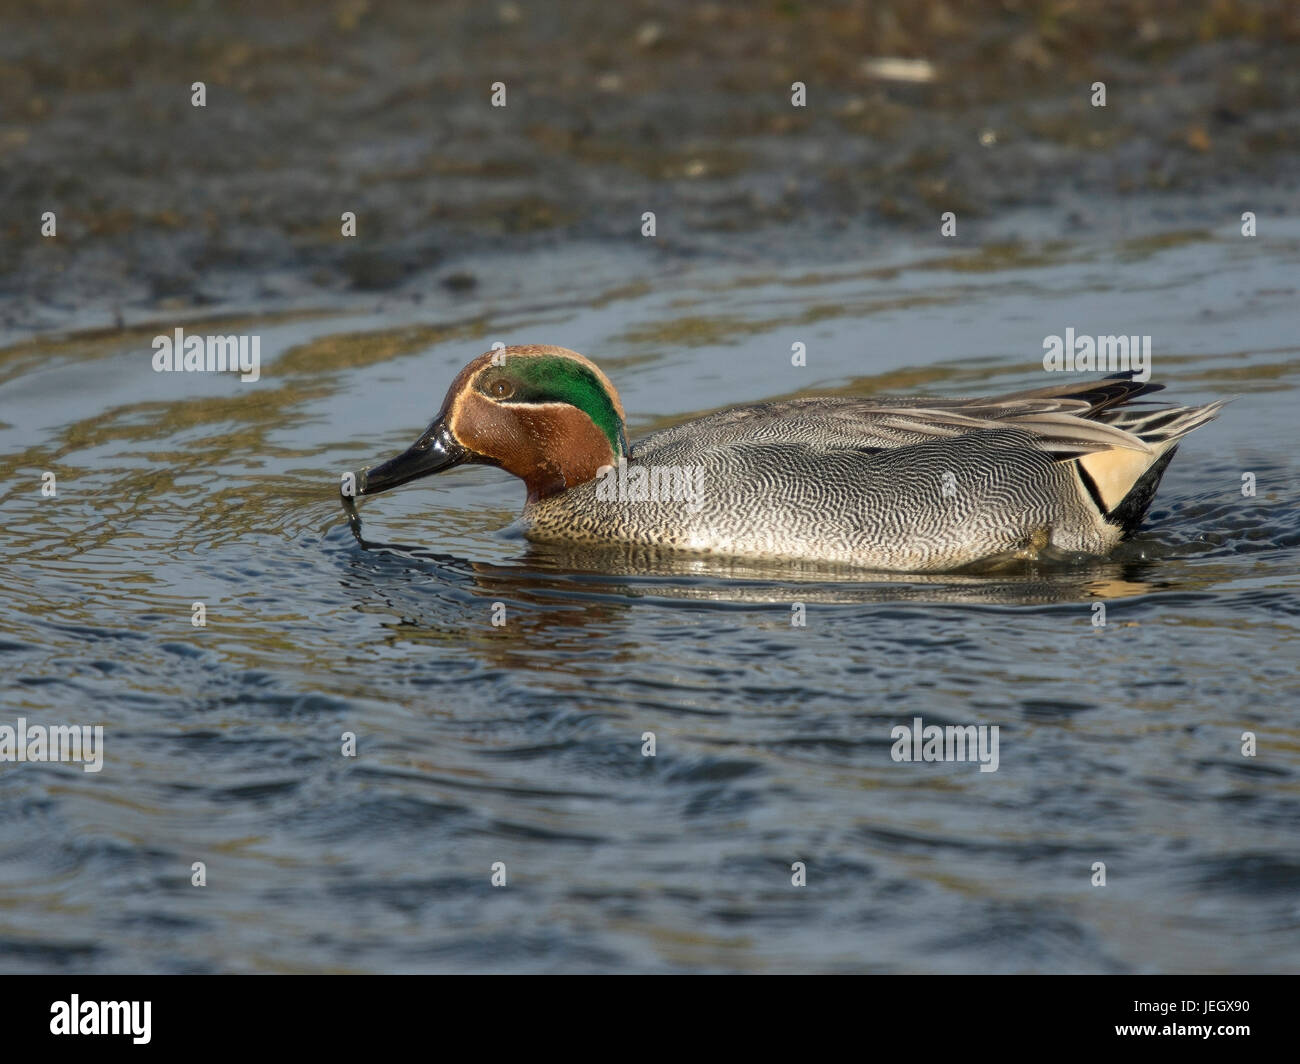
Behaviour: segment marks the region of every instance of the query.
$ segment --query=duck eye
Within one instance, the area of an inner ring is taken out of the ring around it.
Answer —
[[[504,379],[498,379],[490,383],[489,388],[489,394],[496,398],[508,398],[514,394],[514,387],[510,382]]]

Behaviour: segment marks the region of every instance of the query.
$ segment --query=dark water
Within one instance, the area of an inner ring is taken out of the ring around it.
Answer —
[[[194,325],[194,331],[260,334],[262,380],[151,372],[151,337],[178,324],[25,343],[0,351],[0,468],[4,472],[3,723],[103,724],[106,762],[97,775],[74,765],[0,764],[0,968],[9,971],[1185,971],[1300,970],[1300,707],[1296,426],[1300,228],[1250,242],[1230,230],[1124,244],[1061,246],[949,257],[919,250],[819,270],[703,268],[629,288],[612,262],[575,287],[576,261],[546,263],[525,299],[380,305],[372,315],[288,317]],[[1151,333],[1157,377],[1181,403],[1240,397],[1181,447],[1141,536],[1107,560],[970,577],[891,577],[691,561],[647,571],[617,570],[501,534],[522,504],[522,487],[498,471],[466,468],[362,505],[366,537],[410,548],[360,549],[341,519],[337,475],[406,447],[436,408],[455,370],[496,341],[562,343],[598,360],[620,388],[634,437],[695,412],[791,393],[974,394],[1043,385],[1042,338],[1071,326],[1083,333]],[[920,716],[926,723],[999,725],[1000,768],[892,761],[890,729]],[[41,497],[41,471],[57,472],[57,498]],[[791,343],[807,344],[808,366],[790,366]],[[357,757],[340,756],[342,733],[356,733]],[[1242,757],[1242,732],[1257,734],[1258,756]],[[206,603],[207,627],[191,626],[192,602]],[[193,862],[206,863],[207,886],[190,885]],[[507,886],[491,886],[493,862],[505,862]],[[807,886],[790,885],[795,861],[806,863]],[[807,627],[791,626],[794,602],[806,604]],[[644,732],[656,734],[657,757],[641,756]]]

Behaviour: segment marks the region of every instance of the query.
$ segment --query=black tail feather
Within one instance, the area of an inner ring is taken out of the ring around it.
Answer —
[[[1118,505],[1106,515],[1109,521],[1121,527],[1125,539],[1131,537],[1139,528],[1154,498],[1166,468],[1179,447],[1175,444],[1159,457],[1136,482],[1130,491]]]

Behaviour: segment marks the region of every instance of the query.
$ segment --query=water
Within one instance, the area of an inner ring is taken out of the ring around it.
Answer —
[[[1300,971],[1300,760],[1295,429],[1300,228],[1249,241],[1230,230],[1120,243],[1011,247],[959,254],[905,249],[820,269],[707,265],[629,285],[614,262],[582,274],[579,249],[518,268],[535,279],[494,295],[189,325],[193,331],[260,333],[262,381],[150,371],[151,337],[185,322],[13,343],[0,353],[0,462],[6,486],[0,649],[7,679],[1,721],[104,725],[104,771],[49,764],[0,764],[0,969],[11,971]],[[975,576],[894,577],[694,560],[637,571],[501,534],[522,505],[522,486],[499,471],[467,467],[362,504],[367,551],[350,536],[337,501],[337,475],[404,449],[429,420],[456,370],[495,341],[559,343],[595,357],[621,390],[633,438],[696,413],[740,402],[797,394],[976,394],[1043,385],[1042,339],[1073,325],[1081,333],[1151,333],[1157,377],[1180,404],[1240,397],[1181,447],[1141,535],[1108,559]],[[1000,726],[1000,768],[893,762],[891,728],[915,719]],[[57,498],[40,496],[41,471],[57,473]],[[1256,733],[1258,756],[1242,757],[1242,732]],[[791,626],[791,603],[806,604],[807,627]],[[807,345],[808,366],[790,365],[792,343]],[[492,864],[504,861],[508,886],[491,886]],[[656,734],[657,757],[641,756],[643,732]],[[357,757],[341,757],[343,733],[356,734]],[[193,862],[206,863],[207,886],[191,886]],[[806,863],[807,887],[790,885],[795,861]],[[207,627],[191,625],[193,602],[206,604]]]

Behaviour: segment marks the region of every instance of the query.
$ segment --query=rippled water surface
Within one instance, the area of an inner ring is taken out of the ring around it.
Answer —
[[[151,337],[185,322],[17,343],[0,352],[0,461],[5,487],[2,723],[103,724],[106,758],[98,775],[72,765],[0,764],[0,969],[26,971],[746,970],[1019,971],[1300,970],[1300,707],[1296,432],[1300,229],[1249,242],[1229,230],[1106,246],[1012,247],[960,254],[902,253],[819,270],[699,268],[651,283],[621,284],[616,263],[541,262],[528,296],[391,302],[365,312],[189,323],[193,330],[261,335],[262,380],[151,372]],[[634,437],[706,409],[793,394],[976,394],[1044,385],[1042,337],[1065,331],[1152,334],[1156,376],[1180,404],[1239,397],[1180,448],[1141,535],[1110,559],[962,577],[895,577],[697,561],[637,571],[502,535],[522,503],[522,487],[500,471],[467,467],[362,504],[367,551],[350,535],[337,501],[337,475],[404,449],[429,420],[456,370],[495,341],[557,343],[593,356],[619,386]],[[913,721],[1000,726],[1000,766],[894,763],[890,730]],[[57,474],[57,498],[41,497],[44,470]],[[1242,732],[1257,734],[1258,756],[1242,757]],[[340,756],[342,733],[357,735],[357,757]],[[790,365],[792,343],[807,345],[807,367]],[[490,885],[493,862],[505,862],[508,886]],[[207,886],[191,886],[193,862],[206,863]],[[644,732],[656,733],[657,757],[641,756]],[[193,602],[206,604],[207,627],[191,625]],[[796,861],[807,865],[807,887],[790,885]],[[806,627],[791,626],[794,602],[806,604]]]

